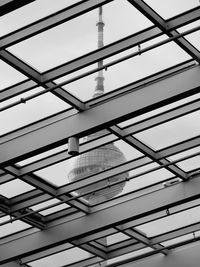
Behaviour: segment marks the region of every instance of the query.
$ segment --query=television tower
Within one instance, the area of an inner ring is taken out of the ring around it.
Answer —
[[[118,147],[113,144],[114,143],[110,143],[97,148],[92,150],[86,153],[84,153],[76,157],[73,163],[72,169],[68,174],[68,180],[72,182],[80,180],[90,175],[92,181],[93,176],[97,173],[113,167],[118,166],[126,161],[125,157]],[[85,187],[78,189],[75,193],[79,195],[85,195],[81,198],[87,201],[89,205],[94,205],[99,203],[110,199],[121,193],[125,185],[126,180],[129,174],[126,172],[95,183]],[[95,77],[96,84],[93,96],[94,98],[100,96],[104,94],[104,81],[103,70],[99,70],[96,79]],[[105,25],[102,18],[103,9],[100,6],[99,11],[99,19],[97,23],[98,31],[98,49],[100,49],[104,46],[103,41],[103,31]],[[91,140],[100,136],[104,133],[104,130],[90,135],[84,138],[86,141]],[[98,60],[98,67],[103,67],[103,60]],[[113,185],[117,182],[121,182],[120,183]]]
[[[104,37],[104,27],[105,25],[102,18],[103,9],[101,6],[99,9],[99,20],[96,25],[98,28],[98,49],[102,48],[104,45],[103,41]],[[98,75],[95,80],[96,80],[97,84],[96,85],[93,97],[101,96],[104,92],[104,82],[103,69],[98,71]],[[99,60],[98,63],[98,68],[103,67],[103,60]]]

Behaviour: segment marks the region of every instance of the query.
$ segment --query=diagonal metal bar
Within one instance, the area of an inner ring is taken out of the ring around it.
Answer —
[[[48,183],[39,179],[36,175],[32,174],[28,174],[30,175],[26,175],[20,176],[20,179],[29,184],[30,184],[38,189],[39,189],[53,197],[57,197],[57,192],[56,188],[55,188]],[[87,213],[89,212],[87,206],[80,202],[81,201],[74,200],[70,200],[71,197],[66,195],[63,195],[57,198],[65,202],[66,202],[70,205],[85,213]],[[9,166],[10,167],[6,167],[4,170],[16,176],[17,177],[19,177],[20,172],[17,168],[13,166]]]
[[[25,0],[21,1],[15,0],[3,0],[2,2],[1,0],[0,7],[0,16],[2,16],[17,9],[22,7],[36,0]]]
[[[89,65],[114,55],[132,47],[136,46],[163,34],[163,28],[161,29],[157,27],[153,26],[135,34],[129,36],[125,38],[111,44],[105,46],[101,49],[90,53],[83,56],[56,68],[48,71],[44,73],[43,80],[47,81],[58,78],[63,75],[66,75],[72,72],[88,66]],[[183,18],[180,15],[180,20],[172,18],[169,22],[167,28],[170,32],[170,26],[174,28],[180,27],[191,20],[192,21],[199,19],[199,12],[198,14],[196,10],[189,12],[187,18],[184,13]],[[194,13],[194,17],[190,15]],[[199,7],[198,11],[200,10]]]
[[[141,0],[128,0],[131,4],[141,11],[144,15],[159,27],[163,32],[164,33],[171,37],[175,36],[178,32],[176,30],[170,31],[169,26],[171,24],[166,24],[166,21],[163,19],[152,9],[143,1]],[[175,40],[174,40],[176,44],[177,44],[183,49],[193,58],[199,62],[200,62],[200,53],[198,49],[194,47],[191,43],[184,38],[183,37]]]
[[[104,58],[107,57],[113,53],[115,54],[138,44],[144,42],[148,40],[156,37],[162,34],[161,30],[155,27],[150,28],[145,30],[144,31],[128,37],[110,45],[111,46],[106,46],[100,51],[94,51],[90,58],[90,54],[85,56],[81,58],[66,64],[66,66],[61,66],[53,70],[51,70],[45,73],[46,80],[50,80],[54,79],[60,74],[71,72],[78,68],[81,68],[85,66],[84,64],[88,65],[95,61],[99,60],[100,57]],[[200,8],[198,7],[178,16],[167,21],[167,26],[168,30],[174,29],[183,26],[187,23],[189,23],[199,19],[199,12]],[[16,90],[14,85],[11,90],[7,91],[7,90],[0,92],[1,99],[3,100],[14,95],[22,93],[24,91],[24,87],[28,90],[32,88],[32,84],[28,84],[30,83],[26,81],[20,84],[20,86],[16,84]],[[4,41],[9,43],[9,39],[15,39],[15,34],[20,36],[20,29],[19,32],[9,35],[1,40],[1,45]],[[21,29],[22,33],[25,30],[26,33],[30,32],[29,29]],[[60,20],[59,14],[60,13],[56,14]],[[51,21],[51,17],[49,17],[48,19]],[[10,45],[13,43],[11,41]]]
[[[168,111],[149,118],[147,119],[127,127],[126,126],[126,131],[127,135],[129,135],[134,134],[147,129],[149,128],[176,118],[180,116],[182,116],[200,109],[200,100],[198,99],[192,102]],[[68,152],[66,150],[55,155],[52,155],[39,161],[30,164],[26,166],[20,168],[20,174],[23,175],[37,170],[41,168],[48,167],[49,165],[58,163],[58,162],[69,158]],[[115,141],[114,137],[110,139],[109,135],[106,137],[102,139],[104,140],[98,139],[97,141],[93,141],[88,144],[84,144],[80,146],[80,154],[103,144],[110,141]],[[159,153],[159,160],[161,157],[161,153]],[[177,147],[178,151],[181,149]],[[192,147],[196,145],[194,144],[193,143]]]
[[[28,132],[26,127],[22,130],[23,134],[13,139],[9,139],[9,133],[6,137],[7,141],[0,144],[0,148],[2,152],[0,155],[1,166],[16,162],[26,158],[48,150],[55,147],[66,143],[69,137],[74,136],[82,137],[113,125],[159,107],[164,104],[168,104],[172,102],[197,93],[199,89],[200,79],[200,70],[198,66],[182,72],[175,75],[154,83],[146,85],[139,90],[135,90],[116,98],[89,109],[81,113],[78,113],[74,115],[40,128],[35,131]],[[17,135],[17,130],[14,134]]]
[[[89,235],[91,233],[97,232],[124,223],[154,212],[163,210],[170,206],[173,206],[187,201],[199,197],[199,187],[200,179],[195,178],[188,183],[183,183],[148,194],[139,198],[133,199],[116,206],[102,210],[86,216],[52,227],[44,232],[36,232],[31,235],[22,237],[14,241],[5,243],[1,245],[0,256],[0,263],[3,264],[21,257],[39,252],[51,247],[55,247],[59,244],[78,239],[78,238]]]
[[[142,152],[142,153],[150,158],[156,162],[161,165],[169,164],[171,162],[165,158],[159,159],[159,153],[150,148],[146,145],[134,137],[132,136],[127,136],[126,130],[122,130],[118,127],[117,126],[113,126],[109,128],[111,132],[118,136],[121,139],[138,150]],[[177,176],[184,180],[186,180],[188,179],[188,175],[177,166],[173,165],[167,166],[166,165],[166,169],[167,169]]]
[[[142,234],[137,230],[133,229],[129,229],[123,230],[123,227],[117,227],[117,229],[118,229],[124,233],[132,237],[142,243],[156,250],[161,250],[161,253],[165,255],[168,255],[169,251],[163,247],[163,246],[158,243],[154,244],[151,243],[151,240]]]
[[[92,10],[102,5],[110,2],[114,0],[88,0],[86,1],[82,1],[78,3],[49,16],[45,18],[35,22],[20,29],[0,38],[0,49],[2,49],[24,40],[42,32],[58,25],[72,19],[76,17]]]
[[[76,246],[80,247],[82,249],[87,251],[92,254],[91,256],[93,256],[93,255],[99,257],[103,259],[107,259],[107,257],[106,252],[103,251],[99,249],[98,248],[86,243],[87,244],[78,245],[78,242],[74,241],[71,242],[71,243]]]
[[[18,58],[9,52],[7,51],[3,50],[1,51],[0,52],[0,58],[7,63],[37,83],[38,86],[43,86],[48,89],[55,85],[53,82],[49,82],[45,84],[41,82],[43,79],[41,74],[28,65]],[[52,93],[56,95],[58,97],[71,105],[77,109],[81,111],[85,109],[85,106],[82,101],[79,100],[75,97],[63,89],[61,88],[56,88]],[[31,87],[31,88],[35,87],[32,82],[28,81],[25,81],[25,84],[29,86],[30,83]],[[22,83],[21,86],[20,90],[22,87],[22,91],[24,87]],[[13,90],[13,87],[9,88]]]

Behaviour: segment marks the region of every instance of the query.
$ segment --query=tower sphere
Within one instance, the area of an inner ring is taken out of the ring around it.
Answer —
[[[127,161],[122,152],[112,143],[110,143],[81,155],[76,157],[73,163],[72,170],[69,172],[68,177],[69,181],[72,182],[78,181],[90,175],[90,177],[92,183],[93,176],[97,173],[105,170],[119,165]],[[118,194],[121,193],[124,187],[127,176],[128,178],[128,173],[122,173],[101,181],[100,181],[79,189],[75,192],[79,195],[84,195],[83,198],[91,204],[94,204],[106,200],[110,199],[114,197]],[[117,183],[118,184],[112,185],[113,183]],[[116,182],[121,182],[121,184]],[[103,187],[106,188],[99,189]]]
[[[126,159],[122,152],[112,143],[111,143],[95,149],[76,157],[71,170],[68,175],[68,178],[70,182],[78,181],[86,177],[90,176],[91,181],[91,185],[78,189],[75,193],[82,196],[83,194],[83,198],[91,204],[99,203],[99,202],[110,199],[122,192],[128,173],[117,174],[117,175],[108,178],[101,181],[93,182],[92,184],[93,175],[100,172],[113,167],[117,166],[126,162]],[[102,67],[103,67],[103,60],[98,60],[98,68],[100,69],[96,78],[96,85],[93,97],[101,96],[104,92],[104,79]],[[102,6],[99,9],[99,20],[97,24],[98,30],[98,48],[103,48],[103,29],[105,24],[102,19]],[[96,133],[87,137],[87,140],[90,140],[100,134]]]

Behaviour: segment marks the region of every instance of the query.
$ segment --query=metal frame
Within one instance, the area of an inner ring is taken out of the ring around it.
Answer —
[[[179,28],[200,19],[200,6],[169,19],[165,20],[142,0],[126,0],[152,22],[153,26],[136,33],[42,73],[37,71],[7,50],[11,46],[91,11],[115,0],[88,0],[79,2],[58,12],[8,34],[0,38],[0,59],[25,75],[27,79],[0,91],[0,102],[4,105],[0,108],[1,112],[14,106],[24,104],[29,100],[47,92],[51,93],[70,105],[68,109],[16,130],[0,136],[0,186],[15,179],[19,179],[33,186],[35,189],[9,199],[0,194],[0,219],[9,214],[10,219],[0,222],[0,226],[9,225],[17,221],[23,221],[29,224],[31,228],[0,238],[0,264],[5,267],[29,266],[30,262],[37,260],[73,247],[78,247],[90,253],[91,257],[82,261],[67,265],[68,267],[91,266],[125,254],[149,247],[152,251],[108,266],[122,266],[143,258],[149,257],[152,266],[160,256],[152,256],[156,254],[164,254],[166,259],[166,267],[171,259],[171,251],[177,247],[196,242],[199,238],[195,236],[195,232],[200,230],[199,222],[176,229],[151,238],[137,230],[137,226],[152,221],[198,206],[200,180],[199,176],[200,167],[189,172],[185,172],[177,165],[179,161],[200,155],[196,153],[171,162],[168,157],[200,146],[200,135],[157,151],[135,138],[135,134],[169,121],[200,110],[199,98],[177,106],[124,127],[119,124],[140,115],[191,96],[198,95],[200,84],[200,51],[196,48],[186,39],[185,35],[194,31],[199,31],[198,27],[187,32],[179,34]],[[99,71],[99,68],[84,72],[84,68],[99,61],[118,54],[130,48],[140,46],[139,51],[104,65],[100,69],[106,69],[127,59],[139,55],[162,45],[167,42],[174,42],[187,53],[192,59],[135,82],[126,85],[100,97],[84,102],[65,90],[62,86]],[[80,144],[80,154],[91,150],[108,143],[121,140],[141,152],[143,156],[76,182],[57,187],[37,176],[35,172],[60,162],[70,159],[67,148],[36,160],[32,157],[66,144],[69,138],[73,136],[80,138],[104,129],[106,133],[93,140]],[[83,195],[75,196],[71,192],[100,180],[105,180],[117,174],[133,170],[137,170],[136,174],[131,176],[128,180],[139,179],[143,175],[161,169],[165,169],[171,172],[172,176],[166,180],[168,187],[163,187],[163,181],[149,185],[107,201],[91,206],[82,199]],[[12,1],[6,0],[1,6],[0,16],[4,15],[33,1]],[[120,232],[128,236],[127,240],[108,246],[98,241],[102,238]],[[42,85],[44,91],[26,98],[22,98],[12,104],[6,105],[6,101],[25,92],[29,91]],[[162,242],[194,232],[194,237],[170,246],[163,246]],[[164,34],[168,36],[166,41],[157,43],[145,49],[141,48],[142,44]],[[67,208],[44,216],[40,212],[46,209],[58,206],[64,203],[68,204]],[[52,199],[59,200],[59,203],[33,210],[32,206]],[[158,167],[142,171],[139,169],[152,163],[157,163]],[[54,80],[66,76],[66,81],[60,84],[55,84]],[[20,161],[30,159],[30,164],[20,165]],[[67,74],[74,73],[74,78],[67,80]],[[83,70],[83,75],[76,75],[76,70]],[[188,248],[185,255],[191,253],[192,249]],[[147,266],[139,262],[136,266]],[[197,255],[195,246],[193,253]]]

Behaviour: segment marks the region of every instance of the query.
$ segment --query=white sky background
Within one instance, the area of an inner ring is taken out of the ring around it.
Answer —
[[[8,50],[41,72],[45,71],[91,51],[96,49],[97,45],[97,29],[96,24],[98,16],[97,9],[82,16],[36,36],[11,47]],[[169,44],[146,53],[108,69],[105,73],[105,92],[109,91],[186,60],[190,58],[184,51],[174,44]],[[105,24],[104,33],[104,43],[105,45],[139,31],[152,25],[148,20],[125,0],[115,0],[104,7],[104,20]],[[0,120],[1,124],[0,135],[17,128],[67,108],[70,106],[49,93],[36,99],[6,111],[0,113]],[[137,135],[141,139],[152,147],[157,149],[185,139],[200,134],[200,113],[196,112],[176,121],[167,123],[163,126],[159,126]],[[14,30],[72,4],[78,2],[74,0],[38,0],[27,6],[0,18],[0,37]],[[170,17],[199,5],[199,0],[147,0],[145,1],[166,19]],[[90,99],[92,96],[95,85],[96,74],[66,86],[65,89],[84,101]],[[66,161],[38,172],[37,173],[49,181],[58,185],[61,185],[67,182],[67,173],[69,169]],[[5,63],[0,60],[0,71],[1,75],[0,90],[15,83],[27,78],[10,67]],[[145,176],[139,181],[132,182],[126,190],[133,188],[142,186],[147,183],[147,179],[151,181],[163,180],[169,177],[169,173],[163,171]],[[17,186],[6,185],[0,186],[0,194],[4,194],[11,197],[13,193],[29,190],[31,189],[21,183]],[[128,159],[138,157],[140,153],[122,142],[119,142],[119,146]],[[200,36],[199,32],[188,37],[193,43],[199,45]],[[6,104],[23,97],[19,96],[6,102]],[[68,79],[74,75],[74,74],[58,80],[58,82]],[[135,48],[127,52],[130,53],[137,50]],[[109,62],[109,58],[104,62]],[[161,37],[155,41],[161,40]],[[25,96],[30,94],[26,92]],[[48,266],[44,264],[39,266]],[[38,88],[34,91],[42,89]]]
[[[96,49],[97,45],[97,29],[96,24],[98,17],[98,10],[94,10],[78,18],[35,36],[9,48],[10,51],[29,64],[41,72],[44,71]],[[166,45],[119,64],[110,68],[104,73],[105,77],[105,92],[115,89],[130,82],[134,81],[183,61],[189,59],[189,56],[175,44],[170,43]],[[152,25],[153,24],[125,0],[116,0],[104,6],[104,11],[103,16],[105,24],[104,33],[104,45],[134,33]],[[49,93],[23,104],[19,105],[0,114],[0,119],[1,123],[0,134],[2,134],[67,108],[70,106]],[[194,135],[197,135],[200,131],[200,123],[199,111],[176,121],[149,130],[136,135],[153,148],[161,148]],[[5,16],[0,19],[0,35],[6,34],[36,20],[41,18],[78,1],[61,0],[57,1],[49,0],[38,0],[22,8]],[[198,5],[198,0],[188,0],[164,1],[148,0],[148,4],[155,8],[163,17],[167,18],[171,16],[185,11]],[[92,97],[93,92],[95,85],[94,79],[97,75],[95,74],[66,86],[66,89],[81,99],[86,100]],[[64,162],[38,172],[39,174],[58,185],[65,183],[67,167],[66,162]],[[0,88],[3,88],[27,78],[6,64],[0,61],[0,70],[3,75],[1,81]],[[138,152],[131,147],[122,142],[118,142],[118,144],[129,160],[138,156]],[[7,104],[29,94],[29,92],[5,102]],[[68,79],[74,75],[74,74],[58,80],[59,82]],[[144,47],[156,41],[153,40],[144,45]],[[43,89],[37,88],[30,93]],[[131,49],[128,53],[132,52],[135,49]],[[164,38],[156,38],[157,41]]]

